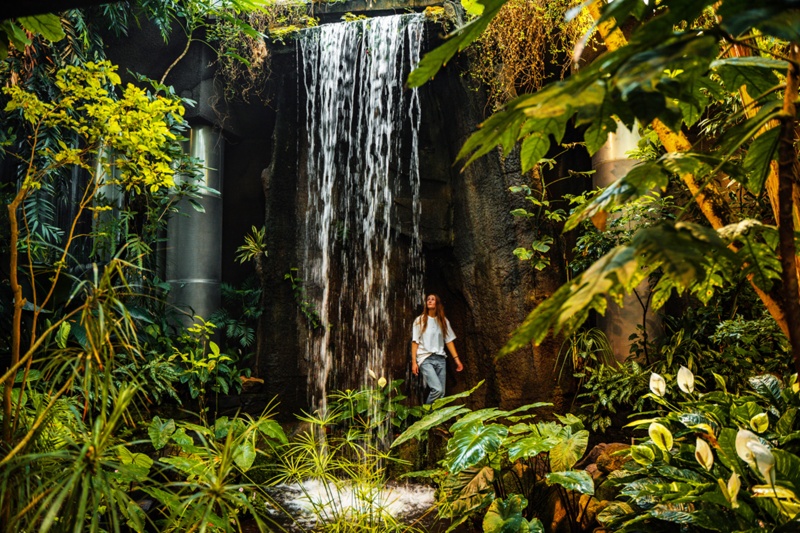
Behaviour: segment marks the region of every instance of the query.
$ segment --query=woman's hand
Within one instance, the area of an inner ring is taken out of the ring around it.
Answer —
[[[412,374],[416,376],[417,375],[419,374],[419,369],[418,365],[415,360],[412,360],[411,368]]]
[[[455,359],[456,368],[456,372],[461,372],[464,368],[464,367],[459,358],[455,356],[454,361]]]

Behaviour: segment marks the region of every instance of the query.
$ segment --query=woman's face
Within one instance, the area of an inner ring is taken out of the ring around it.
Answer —
[[[429,295],[426,299],[426,308],[430,310],[431,309],[435,309],[436,307],[436,297],[433,295]]]

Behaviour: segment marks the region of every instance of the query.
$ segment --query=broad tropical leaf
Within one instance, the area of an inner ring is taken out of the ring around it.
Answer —
[[[550,463],[551,471],[563,471],[571,469],[574,465],[584,454],[588,444],[589,432],[586,430],[581,430],[573,434],[568,435],[564,438],[550,450]]]
[[[448,476],[442,483],[440,498],[440,509],[445,516],[454,517],[467,516],[474,511],[487,507],[494,498],[494,470],[489,466],[469,468]]]
[[[395,447],[413,438],[419,438],[426,435],[427,431],[459,415],[470,412],[469,409],[463,406],[450,406],[432,412],[413,424],[400,435],[396,438],[390,447]]]
[[[483,425],[481,421],[476,421],[468,425],[460,427],[449,440],[447,445],[446,468],[451,472],[457,472],[477,464],[489,454],[496,452],[500,447],[508,432],[506,427],[499,424]]]
[[[494,500],[489,507],[483,521],[483,533],[526,533],[530,531],[530,526],[528,522],[522,515],[522,511],[527,505],[527,500],[518,494],[511,494],[506,501],[498,498]]]
[[[508,450],[509,460],[513,462],[519,459],[533,457],[543,452],[548,452],[559,443],[559,439],[552,436],[546,436],[534,435],[522,438],[508,445]]]
[[[584,494],[594,494],[594,483],[590,474],[584,470],[568,470],[570,471],[554,472],[547,474],[546,478],[549,485],[557,484],[562,486],[569,490],[575,491]]]
[[[726,57],[714,60],[710,66],[720,77],[727,88],[731,91],[735,91],[744,85],[751,97],[755,98],[775,88],[778,82],[776,71],[783,73],[788,67],[787,61],[783,60],[757,56],[746,56],[744,57]]]
[[[173,418],[163,422],[157,414],[153,419],[148,427],[148,434],[155,449],[160,450],[168,443],[171,436],[176,430],[176,425]]]
[[[458,399],[464,398],[469,396],[476,390],[484,384],[485,380],[482,380],[469,390],[463,392],[441,398],[434,401],[431,407],[433,411],[435,411],[448,404]]]

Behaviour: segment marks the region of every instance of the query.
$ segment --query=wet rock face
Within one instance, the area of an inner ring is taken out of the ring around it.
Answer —
[[[420,90],[422,117],[419,142],[422,216],[419,224],[425,263],[424,290],[441,295],[458,338],[455,343],[466,369],[457,375],[450,365],[447,392],[460,392],[485,379],[486,384],[473,395],[472,407],[488,405],[509,408],[535,401],[550,401],[555,384],[554,365],[560,342],[548,339],[539,347],[529,347],[495,362],[494,356],[533,307],[551,294],[565,278],[556,258],[562,251],[553,248],[553,266],[538,273],[513,255],[514,248],[530,245],[533,236],[529,224],[508,214],[513,208],[528,207],[521,195],[510,193],[508,187],[527,183],[513,154],[503,162],[498,153],[487,154],[463,171],[454,161],[461,146],[490,111],[480,93],[468,87],[463,74],[468,65],[452,62]],[[272,73],[266,91],[269,103],[224,105],[216,91],[206,47],[192,48],[192,55],[170,76],[178,91],[199,101],[190,111],[190,122],[215,124],[223,130],[226,140],[224,176],[223,239],[223,282],[239,285],[253,272],[252,266],[235,262],[235,252],[251,225],[266,225],[269,254],[259,275],[264,294],[264,312],[258,324],[258,376],[266,380],[260,391],[267,397],[278,396],[283,414],[306,407],[308,357],[304,341],[308,326],[296,300],[300,297],[283,276],[301,264],[307,189],[302,162],[308,151],[298,119],[302,113],[304,89],[298,85],[297,55],[291,45],[272,50]],[[159,77],[166,66],[159,63],[177,56],[183,43],[175,41],[166,53],[155,29],[147,29],[113,45],[123,66]],[[421,311],[422,294],[416,303],[398,301],[389,318],[397,327],[386,356],[388,377],[410,379],[410,323]],[[410,191],[397,191],[392,226],[397,236],[397,249],[387,282],[401,292],[407,287],[412,205]],[[425,50],[438,45],[439,26],[427,27]]]
[[[509,408],[536,401],[550,401],[555,384],[553,364],[560,344],[549,340],[539,347],[529,347],[495,362],[494,356],[533,307],[558,288],[563,276],[556,259],[553,267],[539,273],[513,255],[514,248],[530,245],[534,234],[526,221],[510,216],[511,209],[526,206],[522,195],[509,192],[509,186],[527,184],[513,155],[503,162],[498,153],[490,153],[462,171],[461,164],[454,164],[457,152],[488,111],[481,94],[467,87],[458,65],[451,64],[420,90],[422,121],[419,132],[422,213],[419,225],[425,263],[424,291],[440,294],[458,338],[455,343],[466,370],[457,374],[453,365],[449,365],[447,393],[460,392],[483,380],[487,383],[472,396],[473,407],[488,405]],[[302,164],[288,163],[284,160],[290,153],[300,162],[308,151],[302,134],[297,134],[295,102],[282,102],[280,98],[297,98],[296,90],[277,90],[274,103],[278,116],[273,137],[273,161],[268,172],[273,184],[266,198],[266,228],[287,234],[274,234],[275,258],[285,270],[293,257],[302,258],[305,176]],[[286,336],[287,330],[277,324],[261,323],[266,341],[260,359],[269,391],[287,391],[286,383],[301,384],[308,367],[304,352],[302,316],[297,312],[297,337]],[[409,373],[411,322],[421,311],[422,295],[418,297],[418,306],[399,302],[390,317],[401,333],[394,335],[386,357],[386,375],[416,381]],[[412,198],[410,191],[397,190],[392,226],[397,235],[397,252],[386,282],[402,291],[408,282],[408,254],[403,249],[411,245]],[[291,295],[270,286],[271,305],[286,309],[297,309]],[[292,68],[284,66],[279,80],[284,88],[292,84]],[[294,185],[294,200],[276,189],[285,190],[289,179]],[[300,399],[285,399],[291,404]]]
[[[474,393],[474,404],[509,408],[531,402],[549,400],[554,386],[553,366],[558,347],[551,342],[537,348],[529,347],[495,362],[494,356],[533,307],[534,301],[552,293],[560,284],[561,274],[556,266],[535,275],[531,266],[512,255],[515,248],[531,244],[532,232],[527,222],[509,215],[512,209],[525,206],[521,195],[509,192],[509,186],[527,184],[527,179],[520,175],[518,160],[513,155],[503,162],[496,151],[478,160],[462,171],[462,162],[454,164],[459,148],[485,117],[486,105],[481,94],[469,88],[457,64],[440,72],[434,80],[421,89],[423,120],[420,137],[422,215],[420,223],[425,261],[425,291],[440,294],[458,338],[455,343],[466,369],[458,375],[451,364],[448,373],[448,393],[459,392],[486,379],[486,385]]]

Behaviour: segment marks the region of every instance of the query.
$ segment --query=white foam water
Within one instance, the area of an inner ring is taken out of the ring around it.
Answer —
[[[335,483],[321,480],[308,480],[300,484],[287,484],[276,486],[276,497],[286,510],[292,514],[300,527],[311,528],[320,520],[331,522],[339,518],[348,518],[369,515],[375,520],[381,520],[384,513],[399,521],[409,521],[420,516],[432,508],[435,502],[434,489],[426,485],[412,484],[391,484],[381,487],[359,487],[345,481]]]

